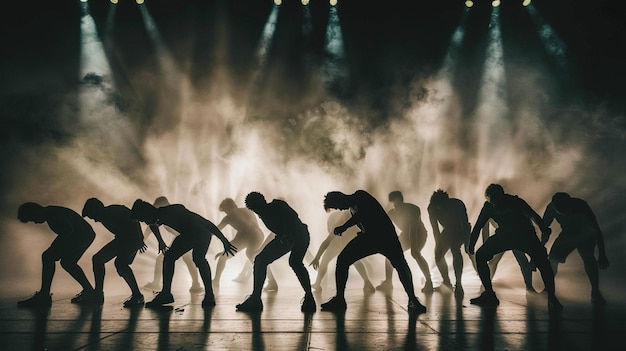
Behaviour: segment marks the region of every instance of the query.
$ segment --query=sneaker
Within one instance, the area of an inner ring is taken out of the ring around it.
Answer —
[[[314,298],[313,295],[308,295],[307,293],[303,299],[301,305],[301,311],[304,312],[315,312],[317,307],[316,308],[316,303]]]
[[[556,297],[556,296],[552,297],[549,297],[548,300],[548,308],[549,312],[555,313],[559,312],[563,310],[563,306],[562,305]]]
[[[245,301],[237,305],[236,306],[237,311],[255,312],[262,311],[263,309],[263,305],[261,300],[260,297],[256,298],[256,297],[249,296]]]
[[[484,306],[495,306],[499,305],[499,301],[496,296],[495,293],[489,293],[485,291],[480,296],[476,298],[470,299],[470,303],[472,304]]]
[[[104,296],[103,292],[98,292],[94,290],[87,291],[83,290],[73,298],[71,299],[71,303],[88,305],[91,304],[103,304],[104,300]]]
[[[154,298],[152,301],[146,303],[145,306],[148,307],[159,307],[166,304],[173,303],[174,301],[173,295],[170,293],[159,292]]]
[[[410,300],[408,304],[408,308],[407,308],[409,313],[417,313],[415,314],[425,313],[426,311],[426,307],[423,305],[416,299],[417,300]]]
[[[199,294],[204,292],[204,288],[202,285],[198,284],[194,284],[190,287],[189,292],[195,294]]]
[[[344,311],[347,309],[347,305],[345,299],[335,296],[325,303],[321,304],[321,310],[324,311]]]
[[[216,304],[214,295],[205,295],[205,296],[202,302],[202,307],[205,308],[209,307],[214,307]]]
[[[32,296],[25,300],[17,302],[18,307],[50,307],[52,302],[51,299],[51,294],[46,295],[39,292],[35,292]]]
[[[145,300],[143,295],[142,294],[136,295],[132,294],[128,299],[124,301],[123,306],[126,307],[144,305]]]

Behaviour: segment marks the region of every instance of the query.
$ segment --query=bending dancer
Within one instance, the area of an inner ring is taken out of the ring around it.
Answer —
[[[403,194],[399,191],[392,191],[388,196],[388,200],[392,203],[393,207],[388,213],[393,222],[400,230],[399,238],[403,252],[410,249],[412,257],[415,259],[426,280],[425,285],[421,290],[425,292],[433,292],[433,286],[429,266],[421,252],[425,245],[427,238],[427,232],[421,218],[421,211],[419,207],[411,203],[404,202]],[[388,290],[392,288],[393,268],[387,259],[385,265],[385,280],[376,288],[380,290]]]
[[[254,258],[261,249],[264,241],[264,235],[253,212],[247,208],[239,208],[232,198],[226,198],[219,204],[219,210],[227,214],[217,225],[220,230],[222,230],[229,225],[235,229],[236,233],[231,243],[238,248],[239,253],[242,249],[246,249],[246,255],[250,263],[254,262]],[[215,275],[213,279],[213,284],[215,287],[219,286],[222,273],[225,267],[226,262],[230,257],[219,253],[215,256],[218,260]],[[268,266],[267,270],[269,282],[267,286],[274,287],[278,286],[270,269]]]
[[[315,312],[316,304],[311,290],[309,273],[303,263],[310,241],[310,237],[307,225],[302,222],[296,212],[283,200],[275,199],[268,203],[263,195],[257,192],[251,192],[246,197],[245,201],[246,207],[256,213],[270,231],[275,234],[275,238],[267,244],[255,258],[253,272],[254,278],[252,294],[243,302],[236,306],[237,311],[259,311],[263,309],[261,294],[267,271],[267,266],[290,251],[289,263],[305,293],[301,308],[302,312]]]
[[[485,191],[486,201],[471,232],[468,250],[469,254],[474,254],[474,248],[480,232],[489,219],[493,219],[499,225],[494,234],[485,241],[476,253],[476,263],[479,276],[485,290],[479,297],[470,300],[471,304],[494,306],[499,304],[491,282],[490,270],[487,262],[492,259],[495,254],[509,250],[516,249],[528,254],[535,265],[540,271],[548,296],[548,306],[550,311],[560,311],[562,307],[555,294],[554,276],[548,260],[546,251],[536,234],[531,219],[539,226],[544,234],[549,231],[538,214],[522,199],[516,196],[505,194],[504,190],[500,184],[490,184]]]
[[[138,198],[133,205],[132,212],[133,217],[149,225],[158,241],[159,245],[159,252],[164,251],[163,270],[163,288],[152,301],[146,303],[146,307],[155,307],[174,302],[171,287],[174,273],[175,261],[191,249],[194,263],[198,267],[205,289],[205,296],[202,302],[202,307],[210,307],[215,306],[215,297],[213,292],[210,267],[205,257],[213,234],[223,243],[225,255],[233,255],[238,250],[226,238],[220,230],[212,222],[189,210],[180,204],[174,204],[158,208]],[[174,239],[169,250],[159,231],[159,225],[166,225],[181,233]]]
[[[454,291],[456,295],[463,295],[462,279],[462,275],[464,263],[460,247],[466,245],[469,240],[470,234],[470,225],[465,204],[460,199],[454,198],[450,198],[447,192],[441,189],[437,189],[432,195],[427,209],[435,241],[435,261],[443,279],[443,285],[450,287],[452,286],[449,275],[447,263],[444,256],[449,250],[452,253],[453,265],[455,276],[455,286]]]
[[[568,255],[576,248],[583,261],[585,270],[591,285],[591,299],[593,304],[604,304],[605,300],[599,288],[599,273],[598,268],[605,269],[610,265],[606,253],[603,236],[595,215],[586,201],[579,198],[572,198],[568,193],[558,192],[553,195],[551,203],[547,207],[542,219],[547,227],[555,220],[560,224],[562,231],[554,241],[550,251],[549,257],[554,274],[556,275],[559,263],[564,263]],[[549,233],[541,237],[544,245],[549,238]],[[598,248],[599,254],[597,261],[594,255],[596,244]]]
[[[392,221],[379,202],[366,191],[359,190],[349,195],[336,191],[327,193],[324,200],[324,209],[352,210],[353,214],[345,223],[335,228],[333,232],[337,235],[344,233],[348,228],[357,225],[361,228],[361,232],[347,244],[338,257],[335,273],[337,295],[320,306],[325,311],[346,311],[345,289],[350,265],[363,258],[378,253],[383,254],[397,271],[401,282],[409,298],[408,309],[409,313],[422,313],[426,311],[426,307],[421,304],[415,294],[411,272],[406,260]]]
[[[533,271],[536,271],[536,267],[529,261],[525,253],[522,251],[514,249],[515,250],[511,250],[520,268],[523,278],[526,290],[529,293],[537,293],[532,284],[532,275]],[[490,271],[490,279],[493,279],[497,269],[497,267],[505,252],[502,252],[495,255],[488,263]],[[484,243],[490,235],[490,225],[497,227],[493,222],[491,218],[485,225],[482,230],[482,242]],[[475,260],[473,258],[472,262],[476,271],[477,271]]]
[[[115,257],[115,266],[119,275],[123,278],[131,290],[131,296],[122,304],[126,307],[144,305],[144,297],[140,291],[134,274],[130,266],[136,256],[137,250],[143,253],[146,249],[139,222],[131,218],[131,211],[128,207],[121,205],[113,205],[105,206],[98,198],[91,198],[86,201],[82,211],[82,215],[102,224],[115,236],[113,240],[100,249],[92,258],[95,281],[95,288],[93,300],[100,303],[104,303],[104,290],[105,264]]]
[[[24,223],[32,222],[40,224],[46,222],[50,228],[57,236],[48,249],[42,253],[42,278],[40,290],[29,298],[18,302],[19,307],[46,307],[51,305],[50,289],[55,271],[56,261],[60,261],[61,267],[69,273],[82,287],[82,291],[71,300],[72,303],[90,303],[93,296],[93,289],[84,272],[78,264],[79,260],[94,240],[95,233],[92,227],[77,213],[69,208],[58,206],[45,206],[32,202],[28,202],[19,206],[17,218]]]
[[[329,263],[333,258],[337,257],[349,242],[356,237],[359,228],[355,226],[349,228],[340,236],[333,233],[334,228],[346,222],[350,217],[350,213],[345,211],[332,211],[329,216],[327,221],[328,235],[321,244],[315,256],[310,264],[313,268],[319,270],[315,281],[311,287],[316,290],[322,290],[321,282],[327,272]],[[366,266],[363,260],[354,262],[354,266],[364,281],[363,291],[372,293],[375,289],[369,278]]]
[[[200,282],[198,270],[194,263],[191,251],[189,251],[182,255],[182,259],[188,270],[192,280],[192,284],[189,290],[191,294],[200,294],[205,290]],[[155,291],[160,291],[162,284],[163,263],[164,255],[162,251],[156,257],[153,280],[142,287],[145,289]],[[169,201],[166,196],[161,196],[156,198],[153,204],[156,207],[162,207],[170,205]],[[171,234],[175,238],[180,234],[167,225],[163,225],[167,232]],[[144,241],[152,232],[152,231],[149,226],[144,232]]]

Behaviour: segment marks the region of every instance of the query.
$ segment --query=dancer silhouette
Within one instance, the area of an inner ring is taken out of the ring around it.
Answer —
[[[130,266],[138,251],[142,252],[146,250],[139,222],[131,218],[131,210],[123,205],[113,205],[105,206],[98,198],[90,198],[85,203],[82,213],[83,217],[87,217],[101,223],[116,237],[100,249],[92,258],[95,281],[94,301],[104,303],[104,288],[105,264],[114,258],[117,272],[125,281],[131,290],[131,296],[122,304],[126,307],[144,304],[144,297],[140,291],[134,274]]]
[[[247,208],[238,207],[234,200],[230,198],[226,198],[219,204],[219,210],[226,214],[217,226],[222,231],[226,226],[230,226],[236,230],[235,236],[230,243],[238,248],[238,253],[245,249],[248,261],[252,264],[256,255],[260,252],[264,242],[264,235],[258,223],[256,215],[252,211]],[[213,286],[218,287],[226,262],[231,257],[226,255],[219,253],[215,256],[218,260],[215,274],[213,280]],[[270,268],[268,266],[268,286],[273,287],[278,287]]]
[[[268,229],[276,235],[274,239],[267,244],[255,258],[253,274],[254,278],[252,294],[243,302],[236,306],[237,311],[259,311],[263,309],[261,294],[264,282],[266,278],[268,265],[290,252],[289,263],[305,293],[301,308],[302,312],[315,312],[316,304],[311,290],[309,273],[303,263],[310,241],[310,237],[307,225],[301,221],[297,212],[293,209],[284,200],[274,199],[269,204],[260,192],[251,192],[246,197],[245,201],[246,207],[256,213]]]
[[[344,311],[347,307],[345,296],[346,283],[348,278],[349,266],[362,258],[379,253],[385,256],[397,271],[401,282],[408,296],[408,312],[413,313],[422,313],[426,311],[426,307],[421,304],[415,294],[411,272],[405,257],[392,220],[377,200],[364,190],[358,190],[354,193],[349,195],[336,191],[327,193],[324,200],[324,209],[352,210],[352,216],[343,224],[335,228],[333,232],[337,235],[343,234],[349,228],[356,225],[362,230],[355,238],[350,241],[338,256],[335,273],[337,295],[320,306],[325,311]]]
[[[211,271],[206,256],[212,236],[218,236],[224,247],[224,254],[233,256],[237,249],[226,238],[216,225],[198,214],[191,211],[180,204],[173,204],[158,208],[147,202],[139,199],[133,204],[132,211],[133,217],[149,225],[159,242],[159,251],[165,251],[163,265],[163,288],[152,301],[146,303],[146,307],[158,307],[175,301],[171,292],[175,261],[191,249],[193,260],[197,267],[205,287],[205,296],[202,302],[202,307],[210,307],[215,306],[215,298],[212,286]],[[173,241],[169,249],[166,245],[159,231],[159,225],[166,225],[181,233]]]
[[[444,256],[449,251],[452,253],[453,265],[455,276],[455,285],[454,290],[457,295],[463,294],[462,277],[464,263],[461,251],[461,247],[468,243],[470,235],[470,225],[465,204],[460,199],[454,198],[450,198],[447,192],[441,189],[437,189],[431,196],[427,210],[432,228],[435,241],[435,261],[443,279],[443,285],[450,287],[452,286],[449,275],[447,263]]]
[[[181,257],[187,269],[192,280],[192,284],[189,290],[191,294],[201,294],[204,290],[203,286],[200,282],[199,273],[197,268],[193,261],[192,252],[188,251]],[[143,288],[152,291],[161,291],[162,283],[164,252],[159,252],[155,261],[153,280],[142,287]],[[169,200],[164,195],[156,198],[153,204],[156,207],[162,207],[170,205]],[[180,234],[177,231],[166,225],[161,227],[174,238]],[[152,229],[148,226],[143,234],[145,240],[153,233]]]
[[[494,306],[500,304],[493,289],[488,261],[492,259],[495,254],[509,250],[517,249],[528,254],[534,264],[540,271],[548,296],[548,306],[550,311],[557,312],[563,308],[555,294],[554,276],[548,260],[546,251],[536,234],[532,222],[533,220],[541,229],[543,234],[550,230],[543,222],[540,216],[521,198],[505,193],[503,187],[498,184],[490,184],[486,189],[485,193],[486,201],[471,232],[468,250],[469,254],[474,254],[474,248],[481,230],[490,218],[499,225],[494,234],[485,241],[476,253],[476,263],[479,276],[485,290],[479,297],[469,300],[473,304],[488,306]]]
[[[312,286],[313,289],[318,290],[322,289],[321,283],[327,272],[330,261],[338,256],[339,254],[351,240],[355,238],[358,232],[358,227],[354,226],[349,228],[341,235],[335,235],[333,231],[338,226],[346,222],[350,217],[350,213],[346,211],[332,211],[329,216],[327,222],[328,235],[321,244],[315,256],[310,264],[313,268],[319,270],[316,279]],[[364,259],[354,262],[354,266],[364,282],[363,288],[364,292],[373,292],[375,289],[368,275],[368,271]]]
[[[78,213],[66,207],[58,206],[45,206],[32,202],[28,202],[19,206],[17,218],[24,223],[33,222],[38,224],[47,223],[49,227],[57,236],[48,249],[42,253],[42,278],[40,290],[29,298],[18,302],[18,307],[41,307],[50,306],[52,302],[50,294],[50,290],[56,267],[56,261],[60,261],[61,267],[71,275],[82,287],[82,291],[71,300],[72,303],[91,303],[94,290],[78,262],[87,249],[95,239],[95,233],[92,227]]]
[[[591,299],[594,304],[604,304],[605,300],[601,293],[599,286],[599,273],[598,268],[603,269],[608,268],[609,264],[605,248],[603,235],[594,213],[586,201],[579,198],[574,198],[564,192],[557,192],[553,196],[544,213],[543,218],[545,225],[550,226],[555,219],[560,225],[562,230],[551,246],[549,257],[554,274],[557,275],[558,263],[564,263],[571,252],[576,249],[583,260],[584,268],[591,285]],[[547,243],[550,234],[546,233],[542,238],[542,244]],[[593,253],[597,245],[599,254],[597,261]]]

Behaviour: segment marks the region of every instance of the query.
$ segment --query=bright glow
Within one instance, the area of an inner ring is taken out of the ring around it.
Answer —
[[[331,6],[333,6],[337,5],[337,0],[330,0],[329,2]]]
[[[118,0],[110,0],[111,3],[116,4],[118,3]]]
[[[144,3],[144,0],[136,0],[136,3],[140,5]]]
[[[309,4],[309,0],[301,0],[302,5],[306,6],[307,5]]]
[[[80,0],[80,2],[86,3],[88,0]]]
[[[557,64],[563,68],[567,65],[566,56],[567,48],[565,44],[551,26],[547,24],[536,10],[533,5],[526,6],[526,8],[529,13],[546,52],[553,57]]]
[[[500,0],[494,0],[493,2],[492,0],[492,5],[493,7],[497,7],[500,6],[501,3]]]
[[[469,0],[465,1],[466,8],[467,7],[472,7],[474,5],[473,1]]]
[[[274,0],[274,4],[278,6],[282,4],[282,0]]]
[[[325,84],[331,84],[345,77],[347,70],[347,66],[345,62],[344,42],[338,13],[336,7],[331,7],[329,15],[329,20],[327,24],[325,40],[325,58],[322,69],[323,77],[322,79]]]
[[[523,0],[522,4],[523,6],[527,6],[531,4],[531,0]]]

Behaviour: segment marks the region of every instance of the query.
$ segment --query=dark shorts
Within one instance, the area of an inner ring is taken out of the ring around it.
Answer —
[[[54,240],[50,246],[45,252],[46,254],[51,256],[56,261],[63,260],[77,262],[82,256],[93,242],[95,238],[95,233],[88,233],[82,236],[63,237],[59,236]]]
[[[555,240],[550,250],[549,258],[557,261],[563,263],[566,261],[567,256],[577,249],[581,257],[592,256],[594,255],[596,244],[595,238],[589,233],[566,231],[562,231]]]

